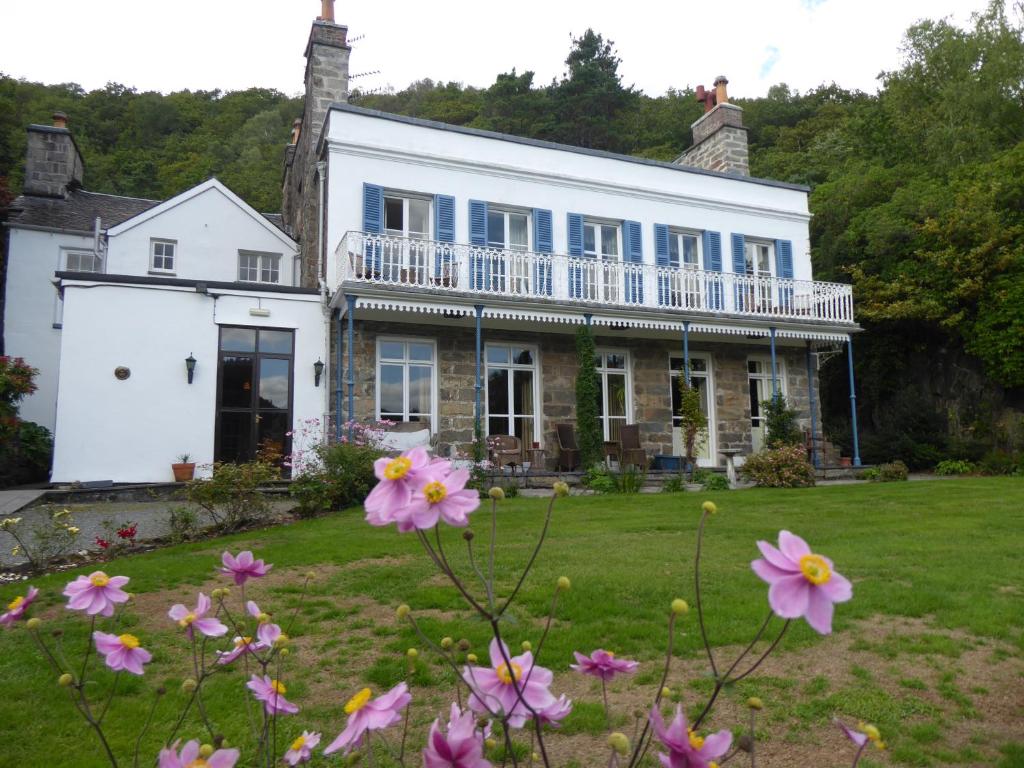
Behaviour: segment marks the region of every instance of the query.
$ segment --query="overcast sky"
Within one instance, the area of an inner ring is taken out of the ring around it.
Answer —
[[[779,81],[803,91],[826,81],[874,92],[879,71],[898,67],[903,31],[918,19],[948,17],[963,25],[986,0],[723,0],[699,4],[693,2],[524,0],[509,5],[474,1],[420,2],[365,0],[359,3],[337,1],[336,20],[349,26],[350,38],[363,37],[353,44],[352,73],[380,71],[353,82],[364,89],[392,86],[397,90],[422,77],[486,87],[500,72],[534,70],[539,84],[561,75],[571,38],[590,26],[617,44],[624,81],[656,96],[671,87],[709,85],[718,73],[729,77],[731,96],[758,96]],[[143,90],[232,90],[261,85],[293,95],[302,92],[303,54],[311,21],[319,14],[320,0],[170,0],[161,3],[132,0],[0,0],[0,28],[4,29],[0,73],[46,83],[75,82],[90,90],[113,80]]]

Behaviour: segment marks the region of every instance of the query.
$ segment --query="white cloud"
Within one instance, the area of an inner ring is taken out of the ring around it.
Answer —
[[[765,47],[765,57],[760,70],[760,77],[762,80],[769,77],[772,71],[781,58],[781,53],[778,47],[772,46]]]

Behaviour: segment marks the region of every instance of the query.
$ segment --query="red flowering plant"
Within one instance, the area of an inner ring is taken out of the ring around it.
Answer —
[[[102,535],[97,535],[94,539],[96,546],[107,553],[115,555],[134,548],[138,533],[138,523],[134,521],[123,521],[119,522],[108,518],[101,523]]]
[[[19,420],[17,416],[20,401],[37,390],[34,378],[39,372],[20,357],[0,356],[0,440],[7,440],[16,430]]]

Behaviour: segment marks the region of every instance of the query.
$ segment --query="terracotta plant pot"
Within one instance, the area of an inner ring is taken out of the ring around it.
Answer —
[[[840,467],[852,467],[852,459],[849,457],[840,457]]]
[[[195,463],[175,463],[171,465],[175,482],[187,482],[193,479],[195,470]]]

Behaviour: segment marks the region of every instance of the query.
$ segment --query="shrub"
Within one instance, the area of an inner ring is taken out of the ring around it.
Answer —
[[[200,531],[198,516],[192,508],[182,505],[183,506],[172,507],[169,511],[168,523],[169,535],[172,543],[180,543],[194,538]]]
[[[974,472],[976,468],[972,462],[964,460],[945,460],[938,463],[935,468],[935,474],[944,476],[970,474]]]
[[[228,463],[218,463],[213,465],[212,475],[209,479],[197,478],[186,484],[187,499],[205,510],[220,533],[233,531],[266,515],[270,507],[260,488],[280,478],[279,468],[264,461],[259,460],[240,464]]]
[[[684,479],[680,476],[672,476],[665,480],[662,486],[662,493],[676,493],[685,491],[685,484]]]
[[[75,550],[81,530],[75,525],[69,510],[49,507],[44,509],[46,513],[45,518],[34,524],[29,531],[25,531],[21,517],[3,519],[0,523],[0,529],[8,534],[15,540],[16,544],[11,553],[15,556],[22,555],[34,570],[44,570],[55,561],[70,554]]]
[[[717,491],[730,490],[730,485],[727,477],[716,473],[709,473],[706,477],[703,483],[703,490],[708,491]]]
[[[582,325],[577,329],[576,344],[578,367],[575,385],[576,405],[576,431],[577,441],[580,452],[580,464],[584,467],[590,467],[601,461],[603,440],[598,409],[600,394],[600,385],[594,363],[596,352],[594,340],[589,327]]]
[[[581,481],[583,485],[596,493],[615,493],[618,489],[617,483],[611,473],[605,465],[601,464],[593,464],[585,473]]]
[[[802,446],[804,441],[803,434],[797,423],[797,415],[796,411],[788,407],[785,397],[780,394],[775,397],[763,402],[762,407],[765,417],[767,436],[767,444],[771,448],[789,445]]]
[[[677,378],[680,395],[680,402],[679,417],[683,440],[685,459],[691,471],[691,479],[696,463],[696,451],[698,446],[706,438],[708,425],[707,417],[701,407],[701,397],[700,390],[693,386],[686,380],[686,376],[682,375]]]
[[[880,465],[877,469],[878,471],[878,482],[907,481],[909,472],[907,465],[901,461],[897,460],[892,462]]]
[[[1004,451],[994,450],[985,454],[979,462],[979,468],[982,473],[988,475],[1008,475],[1016,473],[1024,463],[1021,456],[1012,454]]]
[[[301,474],[293,480],[289,492],[299,502],[295,513],[301,517],[308,517],[325,511],[342,509],[362,503],[377,481],[373,468],[374,461],[385,455],[383,451],[369,445],[342,442],[317,446],[314,450],[316,458],[308,463]]]
[[[762,451],[748,457],[741,470],[742,474],[760,486],[769,487],[803,487],[815,485],[814,470],[808,461],[803,447],[796,445],[786,445],[780,447]]]
[[[519,496],[520,490],[519,486],[516,484],[510,484],[502,488],[506,498],[514,498]]]
[[[44,480],[48,479],[52,456],[52,436],[48,430],[34,423],[21,421],[18,415],[18,407],[21,400],[36,390],[34,379],[39,371],[27,364],[23,359],[0,356],[0,487]]]

